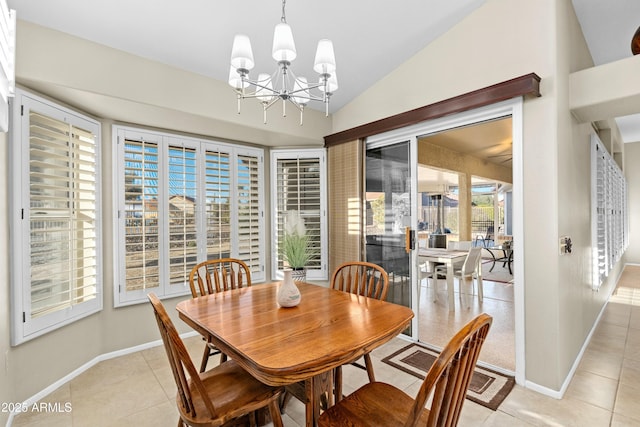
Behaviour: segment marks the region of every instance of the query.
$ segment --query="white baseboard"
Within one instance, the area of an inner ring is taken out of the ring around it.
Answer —
[[[37,393],[30,397],[22,403],[22,407],[30,407],[37,402],[41,400],[65,384],[94,366],[100,362],[137,352],[162,345],[162,339],[127,348],[99,355]],[[14,417],[20,414],[18,412],[11,412],[7,421],[6,427],[11,427]],[[179,335],[184,339],[190,337],[199,335],[197,332],[193,331]]]

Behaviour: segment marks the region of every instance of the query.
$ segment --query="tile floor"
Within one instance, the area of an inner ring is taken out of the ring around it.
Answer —
[[[451,337],[465,324],[480,313],[485,312],[494,318],[491,331],[483,348],[481,356],[482,361],[510,372],[515,372],[514,306],[513,291],[513,283],[487,281],[486,277],[492,277],[482,273],[486,275],[483,282],[484,296],[482,304],[477,297],[464,294],[460,299],[458,279],[455,285],[455,307],[453,311],[449,310],[447,299],[446,280],[440,278],[436,287],[438,296],[435,302],[431,280],[423,279],[420,295],[419,333],[419,341],[443,348]],[[504,280],[512,278],[507,269],[498,264],[494,268],[494,276],[500,277]],[[483,270],[487,273],[492,264],[485,259]],[[464,292],[471,293],[471,289],[465,289]]]
[[[640,405],[637,400],[640,393],[640,267],[627,266],[620,280],[616,292],[611,300],[564,398],[558,401],[517,385],[497,411],[492,411],[467,400],[463,408],[459,425],[463,427],[472,426],[530,426],[623,427],[640,425]],[[74,427],[129,426],[174,427],[177,423],[174,395],[175,388],[162,347],[150,349],[102,362],[63,386],[46,398],[47,403],[72,403],[72,412],[58,414],[26,413],[16,417],[12,426],[70,426]],[[373,352],[376,373],[379,380],[391,383],[411,394],[415,394],[421,382],[416,378],[382,364],[379,359],[407,344],[401,339],[396,339]],[[286,427],[303,426],[304,406],[292,398],[283,416]],[[344,390],[347,394],[366,382],[366,372],[350,366],[344,370]],[[197,337],[185,339],[194,359],[199,360],[203,342]]]

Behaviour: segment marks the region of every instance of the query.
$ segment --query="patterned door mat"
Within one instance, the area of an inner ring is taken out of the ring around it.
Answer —
[[[513,388],[515,381],[514,377],[504,375],[495,371],[489,369],[476,366],[474,373],[467,392],[466,398],[495,411]],[[419,378],[424,379],[430,367],[439,355],[439,352],[433,350],[416,344],[411,344],[382,359],[383,362]]]

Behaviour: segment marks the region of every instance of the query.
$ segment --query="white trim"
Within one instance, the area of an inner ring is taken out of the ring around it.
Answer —
[[[30,397],[23,401],[21,406],[31,407],[35,403],[41,400],[62,386],[80,375],[97,364],[104,361],[134,353],[151,348],[159,346],[163,344],[161,339],[131,347],[99,355],[43,389]],[[187,332],[180,335],[181,339],[185,339],[190,337],[199,335],[196,331]],[[20,414],[19,412],[10,412],[6,427],[10,427],[14,417]]]
[[[320,166],[320,233],[321,255],[321,269],[307,270],[307,279],[314,280],[328,280],[328,253],[327,196],[327,175],[326,152],[324,148],[315,148],[311,149],[275,149],[270,152],[270,176],[271,184],[270,188],[271,206],[271,255],[271,280],[282,280],[282,272],[278,270],[278,217],[277,213],[278,205],[277,170],[277,162],[281,159],[312,159],[317,158]]]

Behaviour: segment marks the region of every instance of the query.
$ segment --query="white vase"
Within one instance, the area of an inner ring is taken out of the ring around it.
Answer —
[[[292,270],[284,270],[284,279],[280,285],[277,295],[277,300],[278,304],[282,307],[293,307],[298,305],[301,299],[301,295],[299,290],[293,281],[292,276]]]

